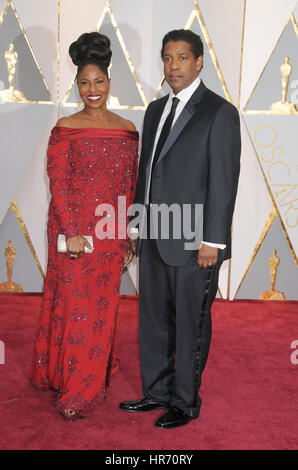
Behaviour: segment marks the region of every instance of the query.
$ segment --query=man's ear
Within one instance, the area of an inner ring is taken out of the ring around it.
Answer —
[[[200,71],[202,67],[203,63],[203,56],[199,56],[196,62],[198,72],[199,71]]]

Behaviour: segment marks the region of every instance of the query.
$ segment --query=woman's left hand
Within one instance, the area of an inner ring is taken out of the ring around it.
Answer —
[[[130,250],[129,243],[126,248],[124,260],[124,267],[127,267],[130,263],[132,260],[134,256],[134,254],[131,249]]]

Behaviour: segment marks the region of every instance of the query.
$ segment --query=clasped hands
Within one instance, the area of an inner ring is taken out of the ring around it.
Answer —
[[[133,239],[128,237],[124,261],[124,267],[127,267],[130,263],[135,255],[136,255],[136,251],[137,247],[138,239]]]
[[[79,258],[85,255],[85,246],[92,250],[92,246],[88,242],[83,236],[76,236],[68,238],[66,241],[67,251],[68,256],[72,258]],[[124,267],[126,267],[132,260],[136,252],[137,240],[133,240],[129,239],[127,245],[124,260]]]
[[[71,237],[66,240],[67,252],[68,256],[72,258],[78,258],[83,257],[85,253],[84,248],[85,250],[85,246],[91,250],[92,250],[92,247],[86,239],[82,236],[73,236],[75,237]]]

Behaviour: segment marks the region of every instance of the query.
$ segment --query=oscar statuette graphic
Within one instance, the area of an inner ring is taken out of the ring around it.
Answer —
[[[260,298],[262,300],[286,300],[285,296],[283,292],[277,291],[275,289],[275,285],[277,273],[277,269],[280,262],[280,258],[276,255],[278,250],[274,250],[272,256],[268,258],[270,270],[270,280],[271,288],[269,291],[263,292],[261,293]]]
[[[292,73],[293,67],[289,62],[289,58],[288,55],[285,59],[285,63],[281,65],[280,69],[282,78],[282,100],[271,104],[270,111],[273,114],[282,114],[287,115],[294,114],[298,114],[295,104],[291,103],[292,102],[287,101],[287,97],[289,84],[289,80]]]
[[[5,58],[7,65],[9,85],[9,88],[4,90],[0,91],[0,101],[7,102],[26,102],[27,99],[23,92],[15,89],[14,85],[15,79],[16,67],[18,59],[18,53],[14,49],[14,44],[10,42],[8,51],[5,52]]]
[[[0,292],[23,292],[22,286],[13,282],[12,281],[12,276],[13,270],[14,260],[16,256],[16,250],[13,246],[11,239],[8,243],[8,248],[7,246],[4,250],[4,254],[6,259],[7,281],[7,282],[0,284]]]

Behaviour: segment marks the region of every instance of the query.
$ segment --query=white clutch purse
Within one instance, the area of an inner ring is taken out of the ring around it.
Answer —
[[[66,253],[67,251],[66,238],[64,234],[60,234],[58,235],[57,244],[57,251],[60,253]],[[93,251],[93,240],[92,236],[84,236],[84,237],[92,247],[92,250],[85,246],[84,248],[84,252],[87,253],[92,253]]]

